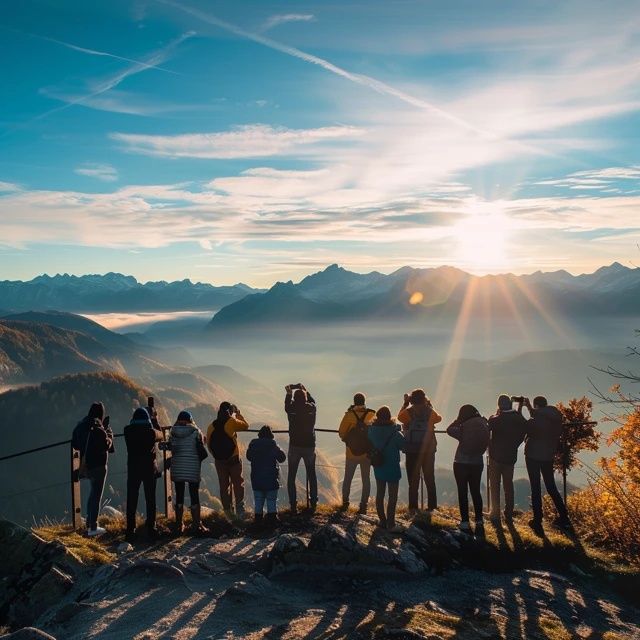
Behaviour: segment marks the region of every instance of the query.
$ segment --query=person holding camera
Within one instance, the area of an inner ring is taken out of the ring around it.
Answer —
[[[402,424],[402,430],[406,440],[406,467],[408,482],[409,514],[414,516],[418,509],[418,497],[421,474],[424,478],[427,490],[427,508],[429,513],[437,508],[437,500],[435,478],[435,457],[437,446],[435,431],[435,425],[443,419],[435,410],[423,389],[415,389],[409,394],[405,393],[402,407],[398,415],[398,419]]]
[[[79,476],[84,479],[88,479],[90,484],[90,490],[87,502],[87,536],[92,537],[104,534],[106,529],[97,526],[97,520],[107,475],[108,456],[115,452],[113,434],[109,425],[110,421],[102,402],[95,402],[91,406],[86,417],[77,424],[73,431],[71,447],[80,452],[80,465]]]
[[[303,459],[309,485],[309,497],[311,510],[314,511],[317,505],[318,497],[318,488],[315,464],[316,460],[315,446],[316,442],[315,428],[316,418],[316,402],[302,383],[285,386],[285,411],[288,417],[289,431],[289,448],[287,456],[289,463],[287,485],[291,510],[292,515],[297,513],[297,500],[296,481],[297,471],[301,460]]]
[[[134,411],[131,421],[124,429],[124,436],[127,449],[127,490],[126,513],[127,522],[126,539],[131,542],[135,538],[136,520],[136,515],[140,485],[142,484],[144,489],[146,513],[146,526],[149,537],[153,539],[158,535],[155,527],[156,517],[156,484],[159,473],[156,459],[158,450],[157,444],[163,438],[161,429],[155,427],[149,414],[148,409],[140,407]]]
[[[528,398],[523,398],[523,403],[528,409],[530,417],[527,423],[527,432],[525,438],[525,453],[526,465],[531,487],[531,499],[533,514],[533,518],[529,523],[530,527],[539,535],[543,534],[542,519],[543,521],[542,502],[541,475],[547,491],[555,505],[558,515],[553,524],[562,528],[568,528],[570,524],[567,508],[556,485],[553,465],[563,430],[563,417],[560,411],[554,406],[549,406],[546,397],[538,396],[534,398],[532,406]]]
[[[518,449],[524,440],[527,428],[527,424],[522,414],[513,408],[513,401],[523,401],[518,397],[510,397],[501,393],[497,400],[497,413],[489,418],[488,423],[490,438],[488,450],[489,454],[488,477],[490,496],[490,520],[495,524],[499,524],[501,519],[500,508],[501,501],[500,492],[502,483],[504,491],[505,503],[504,516],[507,523],[512,523],[514,508],[514,491],[513,478]]]
[[[201,479],[201,465],[207,454],[204,444],[204,437],[189,411],[181,411],[170,431],[169,447],[172,453],[171,460],[171,473],[175,491],[175,504],[176,532],[179,536],[183,531],[183,523],[185,487],[188,483],[193,532],[197,534],[203,534],[207,532],[207,528],[201,523],[201,507],[199,497],[199,490]]]
[[[376,482],[376,508],[379,520],[379,527],[387,529],[394,533],[402,532],[402,527],[396,527],[395,516],[401,472],[400,461],[400,452],[405,450],[406,440],[400,431],[399,426],[392,417],[389,407],[383,406],[378,409],[374,421],[368,429],[367,433],[371,446],[371,454]],[[388,489],[388,495],[387,506],[385,511],[384,499]]]
[[[368,456],[369,442],[367,434],[368,428],[375,418],[377,412],[366,407],[366,400],[363,393],[355,393],[353,403],[344,414],[339,427],[339,436],[346,446],[345,473],[342,488],[342,510],[348,510],[351,486],[356,469],[360,466],[362,485],[359,513],[364,515],[367,511],[370,493],[370,476],[371,464]]]
[[[233,516],[232,505],[232,488],[235,499],[235,515],[240,518],[245,517],[245,507],[244,503],[245,493],[242,462],[240,456],[237,438],[237,432],[248,430],[249,426],[235,404],[225,401],[220,404],[216,419],[208,426],[207,435],[207,443],[213,458],[219,482],[221,502],[225,513],[229,516]]]

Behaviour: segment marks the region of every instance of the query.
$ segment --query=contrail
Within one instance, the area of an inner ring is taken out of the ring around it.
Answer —
[[[420,109],[430,112],[459,126],[475,133],[485,136],[489,134],[463,119],[442,109],[428,101],[418,98],[367,75],[353,73],[324,59],[291,46],[286,45],[259,34],[248,31],[238,26],[196,9],[168,0],[156,0],[160,3],[167,5],[187,13],[205,22],[285,54],[305,61],[318,66],[334,74],[360,85],[365,86],[379,93],[391,96]]]

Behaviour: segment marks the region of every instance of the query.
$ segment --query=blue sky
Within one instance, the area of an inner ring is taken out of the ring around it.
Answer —
[[[3,279],[29,278],[39,273],[122,271],[144,280],[185,278],[226,284],[241,281],[265,287],[277,279],[298,278],[334,262],[359,271],[451,264],[479,273],[564,268],[574,272],[589,271],[616,260],[630,265],[640,260],[640,10],[635,2],[469,2],[413,0],[351,2],[103,1],[26,0],[3,7],[1,48],[3,56],[0,128],[0,267]]]

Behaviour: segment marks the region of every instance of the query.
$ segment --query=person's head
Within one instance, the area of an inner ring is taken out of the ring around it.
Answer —
[[[472,405],[468,404],[460,407],[458,417],[458,421],[463,422],[472,418],[480,416],[480,414],[476,408]]]
[[[232,413],[233,404],[227,401],[222,401],[219,407],[216,420],[221,421],[224,423],[229,419]]]
[[[307,401],[307,395],[304,389],[299,388],[294,390],[293,397],[293,403],[297,405],[304,405]]]
[[[353,404],[356,406],[364,406],[366,402],[365,394],[361,393],[356,393],[354,396],[353,400]]]
[[[193,418],[190,412],[183,410],[178,415],[176,422],[176,424],[187,425],[194,423]]]
[[[413,405],[424,405],[429,402],[424,390],[419,387],[411,392],[410,397],[410,403]]]
[[[391,424],[391,412],[389,407],[385,405],[379,408],[376,413],[376,422],[379,424]]]
[[[511,397],[507,395],[502,394],[498,396],[497,403],[498,411],[508,411],[512,410],[513,406],[512,404]]]
[[[533,399],[533,407],[536,409],[543,408],[548,406],[548,402],[545,396],[538,396]]]
[[[274,439],[274,435],[269,425],[265,425],[260,428],[260,429],[258,433],[258,437],[261,438],[267,438]]]
[[[140,407],[134,411],[132,418],[132,422],[150,422],[149,414],[146,408]]]
[[[100,421],[104,420],[105,415],[106,413],[104,405],[102,402],[94,402],[91,406],[88,413],[88,417],[100,420]]]

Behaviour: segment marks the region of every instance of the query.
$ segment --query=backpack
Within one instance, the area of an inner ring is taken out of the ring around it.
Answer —
[[[368,451],[368,456],[373,467],[379,467],[383,465],[385,460],[384,452],[395,433],[395,429],[392,429],[389,436],[382,447],[383,448],[378,448],[371,446]]]
[[[235,440],[227,434],[224,428],[224,424],[220,425],[217,419],[213,421],[213,429],[209,441],[209,448],[213,455],[214,459],[219,460],[229,460],[234,454],[236,446]]]
[[[346,433],[344,441],[354,456],[360,456],[365,454],[370,450],[370,445],[367,433],[368,428],[365,419],[368,414],[371,410],[365,409],[361,417],[354,409],[350,409],[356,418],[356,425]]]
[[[431,414],[431,410],[430,406],[425,412],[420,411],[418,412],[412,407],[410,410],[411,420],[406,428],[406,453],[419,453],[425,449],[428,441],[434,435],[429,426],[429,421]]]

